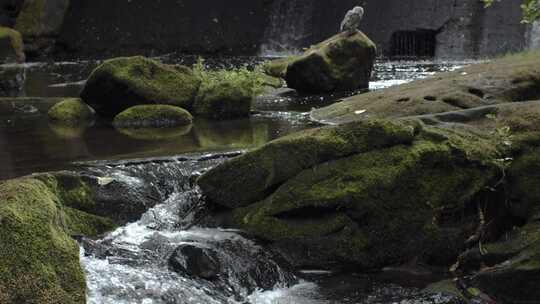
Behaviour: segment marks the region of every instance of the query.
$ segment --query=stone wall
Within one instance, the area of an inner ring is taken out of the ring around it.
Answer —
[[[392,37],[400,36],[399,43],[410,43],[413,50],[418,44],[423,48],[433,45],[433,55],[439,58],[466,58],[487,56],[521,50],[527,45],[529,31],[525,25],[520,24],[521,14],[518,1],[509,0],[495,3],[490,9],[484,9],[481,0],[409,0],[405,2],[396,0],[211,0],[0,0],[0,25],[14,26],[22,32],[31,58],[47,57],[68,58],[94,58],[136,54],[153,55],[175,52],[202,54],[257,55],[262,48],[276,39],[278,45],[290,42],[297,50],[323,40],[337,32],[340,22],[347,10],[358,4],[365,6],[366,14],[361,28],[377,44],[381,55],[393,55],[396,43],[392,44]],[[33,6],[28,3],[46,3],[35,7],[45,7],[44,13],[24,12]],[[38,20],[37,27],[30,27],[19,20]],[[418,43],[414,39],[432,39],[433,41]],[[30,28],[32,35],[25,33]],[[20,18],[25,15],[33,18]],[[285,37],[279,37],[281,31]]]
[[[485,9],[482,2],[478,0],[417,0],[407,1],[407,5],[403,5],[403,0],[363,0],[367,11],[361,28],[379,45],[379,52],[384,55],[392,55],[392,35],[398,31],[408,31],[429,30],[435,33],[436,48],[435,53],[437,58],[466,58],[487,56],[521,50],[526,46],[526,26],[520,23],[521,17],[521,10],[519,6],[519,1],[508,1],[496,2],[490,9]]]

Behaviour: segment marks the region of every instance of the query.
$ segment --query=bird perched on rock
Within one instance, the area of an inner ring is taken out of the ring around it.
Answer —
[[[348,11],[345,16],[341,24],[341,32],[346,32],[351,35],[355,33],[357,30],[364,14],[364,10],[361,6],[357,6],[350,10]]]

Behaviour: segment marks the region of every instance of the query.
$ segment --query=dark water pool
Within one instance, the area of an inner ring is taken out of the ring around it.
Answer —
[[[174,155],[191,152],[219,151],[249,149],[259,146],[268,141],[292,132],[314,126],[309,120],[307,113],[312,108],[321,107],[358,92],[350,92],[334,95],[301,96],[286,89],[273,90],[258,98],[254,104],[252,117],[248,119],[221,121],[196,120],[192,127],[169,130],[158,133],[140,133],[118,132],[108,122],[97,121],[90,125],[77,128],[67,128],[49,124],[46,115],[48,108],[60,99],[54,97],[78,96],[86,78],[99,63],[95,61],[31,63],[13,66],[6,65],[0,66],[0,72],[17,68],[25,84],[11,95],[28,98],[21,101],[10,98],[0,98],[0,180],[36,172],[72,168],[76,162],[93,160],[138,158]],[[457,62],[403,61],[399,62],[379,61],[376,65],[374,76],[370,85],[373,90],[403,83],[418,78],[427,77],[437,72],[452,70],[469,62]],[[266,59],[255,57],[236,57],[232,58],[208,58],[205,62],[209,69],[245,66],[252,67]],[[164,62],[191,65],[197,60],[197,56],[179,56],[174,54],[157,58]]]

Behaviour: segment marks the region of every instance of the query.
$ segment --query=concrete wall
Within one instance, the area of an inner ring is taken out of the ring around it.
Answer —
[[[29,56],[67,58],[106,57],[137,54],[151,55],[178,52],[201,54],[257,55],[262,45],[268,42],[269,27],[288,32],[290,26],[301,27],[295,35],[302,37],[296,43],[295,47],[306,47],[327,38],[337,32],[340,22],[347,10],[358,4],[365,6],[366,12],[361,29],[377,43],[381,55],[391,55],[391,39],[394,32],[401,31],[429,30],[435,32],[436,46],[435,54],[439,58],[467,58],[487,56],[521,50],[527,45],[527,27],[521,24],[520,1],[509,0],[495,3],[490,9],[485,10],[480,0],[304,0],[72,0],[66,12],[57,35],[27,41],[34,52]],[[13,22],[14,14],[22,0],[0,0],[0,24]],[[295,6],[282,21],[299,18],[302,22],[288,22],[289,27],[271,23],[278,19],[272,17],[278,4]],[[52,39],[53,46],[36,44],[35,41],[49,44]]]
[[[482,2],[478,0],[408,0],[406,6],[402,0],[364,0],[366,11],[366,16],[361,27],[379,46],[379,51],[385,55],[391,54],[391,37],[394,32],[402,30],[413,31],[421,29],[436,31],[436,57],[441,58],[466,58],[487,56],[521,50],[526,46],[526,26],[520,23],[521,17],[520,1],[508,1],[496,2],[490,9],[485,9]]]

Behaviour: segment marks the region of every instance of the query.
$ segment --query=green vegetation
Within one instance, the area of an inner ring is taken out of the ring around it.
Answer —
[[[49,119],[53,122],[64,125],[72,126],[76,126],[92,119],[95,112],[86,104],[77,98],[68,98],[54,105],[48,112]]]
[[[453,223],[442,226],[433,220],[433,214],[445,209],[466,210],[467,204],[495,178],[500,169],[493,161],[499,156],[498,151],[486,141],[473,136],[465,137],[458,133],[422,127],[412,144],[403,145],[396,143],[385,148],[366,148],[365,152],[323,163],[302,171],[279,186],[270,196],[259,202],[234,211],[237,225],[261,238],[275,242],[290,241],[301,243],[314,238],[322,242],[336,242],[335,248],[329,245],[326,252],[318,252],[329,259],[348,261],[369,269],[407,261],[415,257],[422,257],[445,264],[455,259],[463,248],[464,232],[460,218],[452,219]],[[354,246],[344,251],[334,249],[343,248],[342,229],[352,232],[348,240]],[[437,132],[440,137],[436,140],[432,132]],[[424,128],[430,133],[424,136]]]
[[[527,23],[531,23],[540,18],[540,5],[538,0],[522,0],[521,9],[522,7],[523,13],[523,18],[522,22]],[[482,0],[484,3],[486,7],[487,7],[491,6],[494,2],[498,1],[502,1],[500,0]],[[509,0],[512,1],[516,1],[514,0]]]
[[[73,185],[69,190],[59,186],[59,182],[53,175],[41,175],[34,177],[27,177],[0,182],[0,245],[0,295],[1,303],[33,303],[54,304],[85,303],[86,286],[83,272],[79,262],[79,247],[70,235],[81,234],[95,236],[113,228],[114,224],[110,220],[92,215],[73,208],[82,200],[88,200],[89,194],[83,184]]]
[[[183,126],[191,124],[193,119],[192,115],[187,111],[179,107],[168,105],[140,105],[129,108],[117,115],[114,119],[113,123],[116,127],[127,128],[140,128],[163,127],[170,127]]]
[[[216,119],[222,119],[238,117],[244,117],[249,115],[253,98],[264,91],[264,87],[268,80],[265,74],[259,71],[251,71],[244,67],[230,70],[223,70],[211,71],[204,69],[204,61],[200,60],[193,68],[194,73],[202,81],[193,105],[193,113],[196,115]]]
[[[198,183],[206,194],[214,203],[229,207],[235,207],[244,206],[262,199],[269,190],[304,170],[324,162],[353,154],[400,144],[410,143],[413,139],[414,130],[412,126],[386,121],[370,121],[349,124],[337,127],[330,127],[308,130],[277,139],[254,151],[225,163],[199,178]]]

